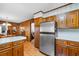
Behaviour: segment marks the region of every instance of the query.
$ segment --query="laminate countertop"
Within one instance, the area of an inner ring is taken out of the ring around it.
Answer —
[[[60,39],[64,40],[75,41],[79,42],[79,30],[76,31],[75,29],[74,31],[72,30],[70,31],[61,31],[57,32],[57,36],[56,39]]]
[[[26,37],[22,36],[14,36],[12,37],[0,38],[0,44],[5,44],[6,43],[13,42],[21,40],[23,40],[28,39]]]

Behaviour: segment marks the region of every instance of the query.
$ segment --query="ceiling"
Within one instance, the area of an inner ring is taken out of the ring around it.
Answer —
[[[29,19],[33,18],[33,14],[39,11],[41,11],[45,12],[52,9],[56,8],[63,5],[68,4],[66,3],[0,3],[0,20],[6,21],[19,23]]]

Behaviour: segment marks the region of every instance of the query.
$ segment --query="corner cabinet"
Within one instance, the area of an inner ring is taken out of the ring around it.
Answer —
[[[24,46],[23,45],[24,41],[22,40],[20,41],[19,41],[8,43],[4,44],[0,44],[0,56],[24,56],[24,47],[23,49]]]
[[[56,39],[56,55],[59,56],[79,56],[79,42],[70,41],[58,39],[57,41]]]

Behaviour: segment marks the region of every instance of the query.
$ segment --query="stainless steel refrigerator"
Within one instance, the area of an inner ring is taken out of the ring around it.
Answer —
[[[40,24],[40,51],[45,54],[47,55],[54,56],[55,54],[55,44],[56,30],[56,22],[44,22]]]

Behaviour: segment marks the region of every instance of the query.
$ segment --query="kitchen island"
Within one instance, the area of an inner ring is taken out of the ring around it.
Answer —
[[[26,38],[27,37],[21,36],[16,36],[12,37],[0,38],[0,56],[23,56],[24,54],[24,44],[23,44]]]

